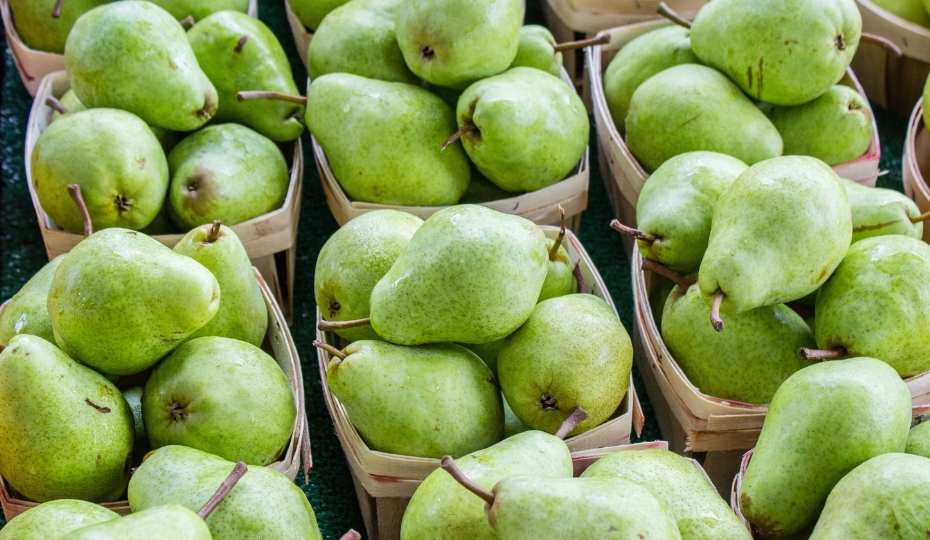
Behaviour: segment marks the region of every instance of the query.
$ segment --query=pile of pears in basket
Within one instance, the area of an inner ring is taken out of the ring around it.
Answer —
[[[302,538],[320,538],[314,514],[301,490],[275,467],[293,438],[298,408],[292,386],[277,360],[262,349],[270,319],[264,293],[241,243],[232,230],[217,222],[192,229],[172,250],[141,232],[110,227],[85,238],[71,252],[53,259],[4,305],[0,318],[0,416],[0,475],[18,498],[43,503],[14,518],[0,533],[2,540],[51,538],[86,539],[146,538],[151,539],[268,538],[300,533]],[[99,504],[127,499],[133,514],[123,519]]]

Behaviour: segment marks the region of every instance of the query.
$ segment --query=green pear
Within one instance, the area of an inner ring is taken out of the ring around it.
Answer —
[[[133,417],[134,433],[133,456],[133,465],[141,464],[145,456],[151,449],[148,442],[142,412],[142,406],[143,386],[132,386],[121,390],[123,396],[130,408]]]
[[[212,118],[218,103],[217,92],[199,66],[182,27],[168,12],[149,2],[134,0],[126,0],[104,5],[89,11],[77,21],[68,37],[65,49],[65,65],[69,81],[77,97],[90,108],[106,107],[125,110],[137,115],[146,123],[177,131],[189,131],[199,128]]]
[[[497,362],[500,350],[502,349],[506,338],[480,344],[461,344],[479,356],[496,377],[497,371]]]
[[[548,260],[544,235],[537,225],[521,217],[505,214],[481,206],[461,205],[442,210],[430,216],[417,231],[386,274],[373,289],[371,296],[371,324],[379,336],[393,343],[408,345],[440,342],[485,343],[503,338],[523,324],[533,310],[548,271]]]
[[[830,494],[810,539],[815,540],[837,540],[855,538],[866,538],[878,540],[894,540],[906,538],[925,538],[930,530],[930,459],[912,455],[892,453],[875,457],[858,466],[841,479]]]
[[[726,327],[726,332],[720,333],[707,323],[710,309],[702,297],[699,286],[694,284],[685,291],[678,286],[672,291],[664,308],[662,322],[662,338],[675,360],[692,384],[705,394],[723,399],[754,404],[767,404],[784,381],[795,372],[814,363],[797,357],[798,348],[815,346],[814,335],[801,316],[783,304],[765,306],[738,313],[720,315]]]
[[[745,518],[749,520],[763,537],[775,537],[793,534],[815,520],[833,487],[851,469],[878,455],[904,450],[911,419],[911,395],[907,386],[887,364],[871,357],[813,364],[795,373],[776,391],[740,490],[740,507]]]
[[[41,51],[58,54],[62,54],[65,50],[66,39],[77,19],[86,12],[98,6],[109,3],[114,0],[10,0],[9,7],[15,19],[15,25],[16,33],[27,47]]]
[[[97,233],[79,243],[61,262],[50,287],[47,306],[57,344],[74,359],[104,373],[119,375],[136,374],[151,367],[214,316],[220,304],[220,288],[210,271],[194,260],[177,254],[153,239],[135,231],[112,228]]]
[[[171,179],[168,192],[169,214],[173,222],[179,227],[186,230],[218,220],[230,226],[258,217],[278,209],[284,204],[290,180],[287,163],[281,151],[273,141],[246,127],[236,124],[221,124],[207,127],[187,137],[174,148],[168,156]]]
[[[835,172],[816,158],[789,156],[765,161],[749,168],[722,194],[715,208],[708,245],[698,273],[700,288],[709,306],[713,297],[722,313],[736,313],[763,306],[793,301],[808,295],[823,284],[839,264],[848,249],[852,232],[851,215],[844,188]]]
[[[757,100],[778,105],[798,105],[812,101],[823,94],[844,76],[858,46],[863,21],[854,0],[724,0],[706,6],[699,11],[691,28],[692,49],[701,62],[726,74],[747,94]]]
[[[509,68],[522,66],[536,68],[559,78],[563,62],[563,54],[555,50],[556,40],[546,26],[532,25],[525,25],[520,28],[517,53]]]
[[[521,0],[404,0],[396,16],[396,34],[398,43],[408,66],[414,74],[430,83],[451,88],[464,88],[480,80],[504,72],[516,57],[523,15]]]
[[[171,14],[176,20],[181,20],[189,16],[198,22],[206,18],[212,14],[222,11],[229,11],[247,13],[249,6],[249,0],[149,0]]]
[[[903,235],[918,239],[922,238],[923,229],[922,216],[915,202],[910,198],[900,192],[889,189],[867,187],[846,179],[842,179],[851,210],[853,230],[852,239],[853,244],[865,238],[888,235]]]
[[[316,30],[321,24],[324,19],[331,11],[348,2],[348,0],[288,0],[288,4],[293,12],[304,25],[311,30]]]
[[[27,510],[7,523],[0,532],[0,540],[59,540],[72,531],[86,526],[120,518],[118,514],[102,506],[84,501],[71,499],[60,499],[41,504]]]
[[[462,148],[457,144],[441,150],[444,141],[457,129],[454,112],[446,102],[428,91],[411,85],[374,80],[349,74],[338,73],[325,75],[314,80],[308,92],[305,122],[314,137],[323,148],[333,172],[348,196],[356,201],[395,205],[430,206],[455,204],[465,192],[470,179],[469,162]]]
[[[581,478],[615,477],[628,480],[646,488],[666,505],[676,520],[682,540],[751,540],[752,536],[717,492],[704,473],[695,463],[667,450],[632,450],[616,452],[601,458],[586,469]]]
[[[926,458],[930,458],[930,422],[924,422],[912,428],[909,433],[905,451],[906,453],[921,456]]]
[[[113,109],[94,109],[66,115],[49,125],[38,137],[31,156],[31,169],[35,190],[43,209],[53,221],[67,231],[80,234],[83,230],[82,218],[66,187],[72,183],[80,186],[82,195],[95,230],[111,227],[121,227],[136,230],[144,228],[154,220],[163,205],[168,187],[168,164],[160,144],[146,124],[133,114]]]
[[[244,90],[275,91],[290,94],[298,93],[286,54],[275,36],[264,23],[243,13],[232,11],[222,11],[200,19],[186,34],[199,64],[218,92],[219,104],[214,117],[216,122],[233,122],[244,125],[277,142],[291,141],[300,136],[304,128],[302,122],[304,108],[300,104],[277,100],[237,101],[236,92]]]
[[[275,360],[259,348],[244,342],[222,337],[204,337],[184,343],[156,366],[146,384],[142,400],[143,419],[152,449],[177,444],[199,449],[229,460],[262,466],[273,463],[288,445],[296,416],[296,405],[288,380]]]
[[[661,263],[682,274],[690,274],[698,271],[708,244],[715,207],[722,193],[748,168],[746,164],[728,155],[703,151],[697,151],[678,155],[666,161],[649,177],[640,194],[636,207],[636,219],[639,230],[649,236],[641,235],[637,240],[642,257]]]
[[[472,170],[471,179],[468,187],[459,202],[462,204],[476,204],[507,199],[518,196],[520,193],[512,193],[502,189],[482,175],[472,163]]]
[[[494,540],[498,538],[488,522],[483,501],[470,493],[443,469],[435,469],[417,488],[404,513],[400,533],[401,540],[431,540],[439,538],[456,538],[476,540]],[[492,446],[466,455],[456,460],[458,467],[470,480],[484,489],[490,489],[501,480],[514,475],[536,475],[543,478],[572,478],[573,471],[570,452],[564,442],[557,437],[538,431],[528,431],[508,438]]]
[[[302,490],[283,474],[266,467],[250,467],[226,498],[205,520],[214,540],[259,540],[297,538],[305,540],[322,540],[313,510]],[[128,489],[128,499],[133,512],[168,504],[179,504],[193,511],[198,511],[235,467],[234,463],[198,450],[181,446],[169,446],[153,451],[146,460],[134,473]]]
[[[775,127],[730,80],[715,70],[698,64],[682,64],[667,69],[649,78],[637,87],[632,96],[626,118],[626,144],[647,171],[653,171],[670,158],[686,152],[704,150],[728,154],[750,165],[782,155],[782,139]]]
[[[664,316],[664,310],[668,299],[672,291],[675,287],[676,283],[660,275],[653,275],[654,282],[648,296],[649,304],[656,327],[661,333],[662,329],[662,320]]]
[[[562,242],[565,233],[564,214],[563,221],[559,236],[555,239],[546,239],[549,258],[547,274],[538,298],[537,303],[550,299],[571,294],[576,292],[576,282],[573,272],[573,264]]]
[[[459,98],[456,113],[459,128],[463,130],[461,140],[466,152],[481,173],[504,190],[513,192],[534,191],[551,185],[565,178],[576,166],[587,148],[590,128],[587,112],[581,99],[574,90],[559,79],[537,69],[517,66],[499,75],[484,79],[467,88]]]
[[[354,218],[337,230],[325,243],[319,253],[314,273],[314,296],[323,319],[329,321],[343,321],[369,318],[371,292],[380,279],[385,275],[424,221],[408,213],[391,210],[375,210]],[[366,339],[380,339],[370,326],[334,330],[338,335],[350,341]]]
[[[48,263],[33,276],[5,305],[0,315],[0,344],[8,344],[14,335],[21,334],[27,334],[37,336],[54,343],[54,336],[46,303],[49,289],[55,273],[64,256],[60,255]]]
[[[930,27],[930,8],[925,8],[926,1],[923,3],[919,0],[873,0],[873,3],[879,7],[901,18],[918,25],[925,27]]]
[[[640,85],[654,75],[677,65],[700,63],[691,49],[688,29],[675,25],[671,25],[653,30],[634,39],[621,48],[609,63],[603,77],[603,91],[612,119],[619,132],[625,132],[626,118],[633,94]]]
[[[212,225],[204,225],[189,231],[173,249],[177,253],[190,257],[212,272],[220,287],[222,298],[217,314],[205,325],[191,335],[188,340],[206,336],[218,336],[236,339],[259,347],[264,340],[268,325],[268,313],[263,295],[247,253],[234,231],[216,222]]]
[[[117,388],[98,373],[76,362],[48,341],[35,336],[16,335],[0,355],[0,457],[0,474],[17,491],[29,500],[44,502],[55,499],[78,499],[94,502],[115,501],[125,490],[130,474],[133,439],[132,412]]]
[[[503,413],[499,389],[492,373],[477,356],[461,346],[449,343],[422,345],[409,347],[378,341],[363,340],[352,343],[343,352],[331,350],[334,357],[327,369],[327,383],[330,390],[344,406],[352,423],[369,446],[376,451],[410,456],[439,458],[447,454],[459,456],[488,447],[500,441],[503,434]]]
[[[523,326],[507,338],[498,358],[497,371],[503,393],[516,415],[529,427],[554,434],[562,422],[579,406],[590,415],[569,434],[577,435],[601,424],[612,416],[628,391],[633,357],[632,341],[614,311],[606,302],[590,294],[571,294],[539,303]]]
[[[407,67],[395,37],[395,16],[403,0],[353,0],[332,11],[318,27],[310,44],[308,55],[308,71],[313,80],[328,73],[347,73],[390,82],[401,82],[417,85],[421,82]]]
[[[930,324],[930,315],[925,308],[930,299],[930,287],[927,280],[930,275],[930,246],[920,240],[899,235],[869,238],[853,244],[837,269],[819,291],[815,310],[817,344],[822,349],[832,349],[845,356],[871,356],[883,360],[896,370],[901,377],[909,377],[930,369],[930,341],[924,331]]]
[[[852,161],[864,155],[870,146],[873,132],[873,121],[872,114],[865,99],[852,88],[844,85],[835,85],[811,102],[795,106],[774,106],[768,115],[782,137],[785,155],[805,155],[815,157],[832,166]]]

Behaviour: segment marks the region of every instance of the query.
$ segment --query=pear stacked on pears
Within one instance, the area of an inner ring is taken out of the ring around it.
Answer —
[[[119,515],[112,511],[99,505],[85,501],[72,499],[59,499],[41,504],[25,511],[14,519],[9,521],[0,532],[0,540],[57,540],[75,530],[98,523],[118,519]]]

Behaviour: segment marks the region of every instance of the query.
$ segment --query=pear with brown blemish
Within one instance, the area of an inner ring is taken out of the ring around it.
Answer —
[[[914,200],[899,192],[889,189],[867,187],[843,178],[843,184],[850,204],[853,228],[852,243],[871,237],[889,235],[903,235],[918,239],[922,238],[924,220],[930,217],[930,213],[922,215]]]
[[[115,501],[125,490],[129,480],[134,436],[132,414],[128,405],[116,387],[100,374],[78,363],[54,345],[39,337],[18,334],[0,354],[0,473],[11,486],[29,500],[43,502],[55,499],[79,499],[94,502]]]
[[[218,220],[230,226],[258,217],[277,209],[283,205],[289,185],[288,167],[282,152],[274,142],[249,128],[236,124],[220,124],[207,127],[186,138],[173,149],[168,158],[171,180],[168,192],[168,201],[171,219],[179,228],[186,230]]]

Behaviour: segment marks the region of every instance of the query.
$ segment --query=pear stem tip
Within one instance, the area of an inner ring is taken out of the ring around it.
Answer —
[[[339,540],[361,540],[361,536],[358,532],[353,529],[351,529],[343,535]]]
[[[844,358],[847,353],[846,349],[842,347],[838,347],[831,349],[823,350],[804,348],[800,348],[797,353],[799,358],[806,360],[836,360]]]
[[[237,43],[237,44],[234,49],[235,54],[236,53],[241,53],[248,39],[248,36],[242,36]]]
[[[241,102],[255,100],[265,99],[282,101],[294,103],[301,105],[306,105],[308,99],[304,96],[297,96],[281,92],[273,91],[240,91],[236,93],[237,101]]]
[[[331,355],[340,359],[341,360],[345,359],[348,356],[342,351],[333,346],[315,339],[312,343],[314,347],[327,351]]]
[[[369,318],[360,319],[347,321],[331,321],[321,320],[318,324],[318,329],[322,331],[331,331],[355,328],[358,327],[369,326],[371,323]]]
[[[722,332],[724,328],[724,323],[720,316],[720,307],[725,295],[722,290],[718,289],[714,295],[713,302],[710,313],[710,320],[714,328],[718,332]]]
[[[53,96],[48,96],[45,101],[46,106],[50,107],[57,112],[63,115],[69,112],[62,104],[58,99]]]
[[[195,20],[192,15],[188,15],[179,21],[179,24],[186,30],[188,30],[195,25]]]
[[[641,270],[648,271],[664,276],[686,291],[694,282],[687,279],[686,277],[663,264],[651,259],[644,258],[642,259]]]
[[[56,19],[60,18],[61,13],[63,5],[63,0],[57,0],[53,8],[53,10],[51,14],[51,17]]]
[[[573,274],[578,285],[578,289],[579,293],[584,294],[590,294],[590,289],[582,272],[580,266],[581,259],[579,258],[576,262],[573,268]]]
[[[556,44],[553,48],[555,53],[571,50],[580,49],[595,45],[606,44],[610,42],[610,34],[603,34],[587,39],[567,42]]]
[[[674,23],[686,28],[691,29],[692,23],[673,10],[664,2],[660,2],[656,8],[656,12]]]
[[[583,408],[579,406],[567,417],[555,434],[556,437],[564,440],[578,425],[589,417],[588,413]]]
[[[656,236],[646,233],[641,230],[629,227],[619,222],[619,221],[615,219],[610,222],[610,227],[621,233],[635,238],[651,244],[657,240]]]
[[[219,236],[220,230],[222,224],[222,220],[214,220],[207,237],[207,241],[210,243],[216,242]]]
[[[222,483],[214,494],[197,513],[205,521],[221,502],[222,502],[248,470],[246,463],[242,462],[238,462],[227,477]]]
[[[467,122],[457,131],[448,139],[442,144],[441,152],[451,145],[461,137],[465,134],[474,130],[478,128],[473,122]]]
[[[560,217],[560,230],[552,246],[549,251],[549,261],[555,261],[559,249],[564,239],[566,229],[565,212],[563,207],[560,205],[558,206]]]
[[[875,34],[865,32],[861,32],[860,37],[860,42],[868,43],[879,46],[890,52],[895,56],[899,58],[903,55],[903,52],[897,44],[886,38]]]
[[[82,196],[80,184],[69,184],[67,187],[69,194],[78,210],[82,221],[84,236],[89,238],[93,233],[93,225],[87,208]]]
[[[490,505],[494,503],[495,497],[492,493],[482,488],[465,476],[457,466],[454,460],[451,456],[446,455],[441,459],[440,464],[441,468],[447,472],[461,485],[468,490],[482,499]]]

